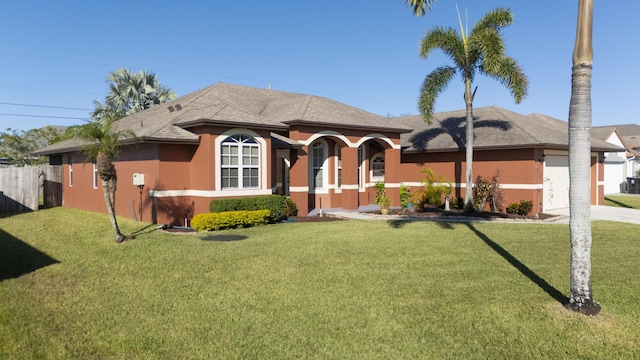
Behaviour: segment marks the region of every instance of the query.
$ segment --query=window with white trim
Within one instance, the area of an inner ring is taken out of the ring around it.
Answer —
[[[342,170],[341,151],[341,147],[337,145],[336,146],[336,179],[337,189],[341,189],[342,181]]]
[[[326,159],[326,146],[324,142],[320,141],[316,141],[311,147],[312,161],[312,167],[313,189],[320,189],[325,187],[324,174],[325,176],[324,166]]]
[[[358,173],[358,186],[361,191],[365,188],[365,184],[364,173],[365,175],[364,167],[365,163],[364,165],[365,152],[364,145],[360,145],[358,149],[358,165],[357,169]]]
[[[96,161],[93,161],[93,188],[96,189],[98,188],[98,171]]]
[[[260,183],[260,170],[259,172],[260,152],[258,143],[253,137],[242,134],[238,134],[227,137],[221,144],[220,154],[221,172],[221,179],[222,189],[237,189],[258,188]]]
[[[67,161],[68,159],[69,177],[69,187],[73,187],[73,168],[72,157],[70,156],[69,155]]]
[[[370,168],[372,181],[384,181],[385,169],[385,162],[384,155],[380,153],[374,155],[371,161]]]

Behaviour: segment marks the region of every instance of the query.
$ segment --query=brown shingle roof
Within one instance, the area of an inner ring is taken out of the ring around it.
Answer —
[[[474,149],[490,149],[536,147],[543,147],[564,149],[568,148],[568,123],[542,114],[533,114],[526,116],[498,107],[490,107],[474,108]],[[466,143],[465,128],[466,110],[436,113],[431,125],[427,124],[420,115],[395,118],[400,124],[416,129],[411,133],[401,135],[402,145],[409,151],[449,151],[463,149]],[[620,149],[599,139],[592,139],[592,150],[615,151]]]
[[[363,128],[408,133],[411,129],[395,123],[387,118],[322,97],[235,85],[219,83],[178,98],[170,102],[137,113],[119,120],[114,124],[115,130],[131,130],[140,141],[198,143],[199,136],[187,130],[194,126],[207,124],[212,125],[232,124],[233,125],[282,131],[286,131],[290,124],[300,123],[334,127]],[[39,154],[52,154],[63,150],[76,149],[82,144],[76,140],[53,145],[38,151]]]

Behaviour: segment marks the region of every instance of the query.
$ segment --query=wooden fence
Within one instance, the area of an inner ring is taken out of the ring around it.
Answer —
[[[0,213],[16,213],[32,211],[36,211],[41,207],[48,208],[62,205],[62,170],[61,166],[46,165],[46,166],[12,167],[0,168]]]

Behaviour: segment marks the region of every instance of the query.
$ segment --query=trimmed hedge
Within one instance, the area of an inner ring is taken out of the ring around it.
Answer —
[[[256,210],[254,211],[231,211],[216,213],[196,214],[191,221],[191,226],[197,231],[208,231],[232,228],[258,226],[267,224],[270,217],[270,210]]]
[[[218,213],[230,211],[242,211],[265,210],[269,210],[270,214],[268,222],[273,223],[296,215],[298,210],[294,202],[288,197],[280,195],[265,195],[259,196],[227,199],[211,200],[209,208],[211,213]]]

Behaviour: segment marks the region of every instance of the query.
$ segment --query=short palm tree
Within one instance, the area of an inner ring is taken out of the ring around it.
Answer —
[[[142,71],[134,73],[124,67],[110,73],[107,78],[109,85],[109,92],[105,99],[105,104],[95,101],[95,109],[92,115],[93,118],[99,118],[116,113],[120,116],[126,116],[134,113],[174,99],[176,95],[171,89],[161,85],[157,78],[156,74],[146,71]]]
[[[96,162],[97,171],[102,183],[104,199],[106,204],[108,213],[116,236],[116,242],[123,242],[127,237],[121,233],[115,214],[115,198],[117,179],[116,171],[113,161],[119,153],[119,146],[122,139],[135,137],[130,131],[115,131],[112,124],[119,118],[114,115],[106,116],[99,120],[94,120],[84,125],[73,127],[70,131],[71,135],[81,139],[87,141],[87,145],[83,146],[83,151],[87,156],[88,160]]]
[[[436,27],[428,31],[422,40],[419,47],[419,53],[422,58],[426,59],[433,50],[440,49],[455,63],[451,66],[441,66],[426,76],[421,89],[419,99],[419,108],[427,123],[432,121],[436,98],[447,86],[456,74],[460,75],[465,84],[466,124],[466,176],[465,211],[473,211],[472,186],[473,176],[472,171],[474,134],[473,129],[473,101],[476,90],[472,91],[472,85],[477,73],[483,74],[497,80],[508,88],[517,104],[527,96],[528,80],[522,69],[514,59],[506,55],[504,40],[500,32],[502,28],[513,23],[513,15],[508,9],[498,8],[484,15],[467,35],[460,20],[462,35],[452,28]]]

